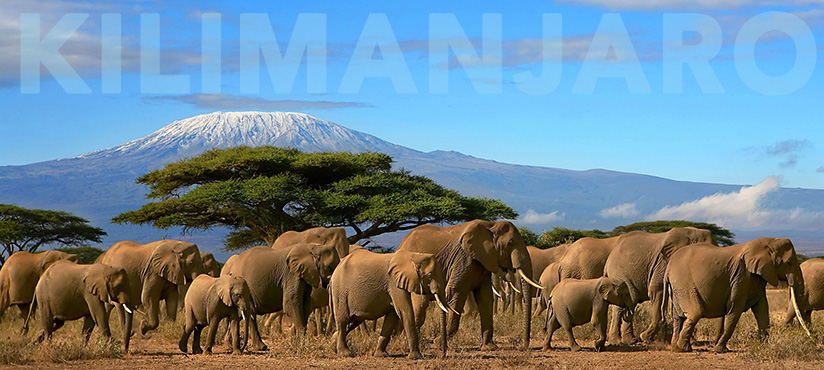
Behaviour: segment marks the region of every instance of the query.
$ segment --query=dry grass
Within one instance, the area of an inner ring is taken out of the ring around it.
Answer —
[[[453,369],[472,368],[531,368],[537,364],[566,367],[557,355],[568,353],[566,334],[560,330],[555,333],[553,344],[556,349],[546,354],[537,350],[546,336],[542,329],[545,318],[544,314],[533,317],[531,352],[516,351],[520,347],[522,314],[501,312],[495,314],[495,338],[499,346],[508,349],[492,354],[479,350],[481,339],[478,314],[467,314],[462,318],[460,330],[449,340],[450,356],[463,359],[456,365],[455,360],[442,359],[436,341],[439,331],[439,315],[432,306],[421,332],[421,350],[428,361],[416,362],[416,367],[425,369],[449,367]],[[34,335],[41,329],[34,322],[28,337],[22,338],[18,335],[22,320],[9,313],[0,324],[0,364],[29,365],[43,368],[50,364],[63,364],[83,360],[118,360],[122,356],[122,331],[116,319],[112,319],[114,340],[103,339],[96,332],[89,343],[84,346],[80,331],[81,321],[71,322],[56,332],[52,340],[40,344],[32,343]],[[749,313],[743,314],[729,345],[738,361],[785,365],[824,360],[824,353],[819,343],[824,343],[824,336],[810,341],[799,327],[784,327],[781,323],[787,304],[787,291],[768,291],[773,327],[767,341],[758,340],[754,317]],[[300,337],[273,333],[264,337],[270,351],[258,353],[253,357],[268,361],[290,359],[313,364],[340,364],[332,336],[308,335]],[[143,337],[136,333],[132,339],[132,357],[146,355],[171,359],[179,354],[177,343],[182,331],[182,320],[179,315],[177,322],[162,321],[158,329]],[[379,320],[376,331],[357,329],[347,336],[350,347],[359,358],[371,358],[378,340],[381,324]],[[703,319],[696,327],[694,350],[699,354],[711,351],[717,328],[716,320]],[[648,351],[668,356],[668,337],[660,342],[650,345],[610,347],[606,350],[620,357],[625,352]],[[582,356],[596,356],[591,350],[597,335],[591,324],[574,328],[576,338],[585,351]],[[393,337],[387,350],[394,361],[404,358],[408,352],[405,333]],[[635,326],[636,335],[647,326],[649,318],[648,308],[645,304],[638,307]],[[824,314],[813,315],[813,332],[824,333]],[[230,350],[222,341],[222,328],[214,349],[215,353],[225,353]],[[137,314],[133,326],[138,330],[142,316]]]

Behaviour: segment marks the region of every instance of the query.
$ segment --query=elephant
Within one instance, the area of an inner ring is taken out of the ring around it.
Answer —
[[[11,255],[0,268],[0,319],[8,307],[13,305],[18,307],[22,318],[28,317],[29,307],[33,300],[36,286],[41,276],[53,263],[63,260],[74,262],[78,261],[77,255],[54,250],[37,253],[31,253],[24,251],[19,251]]]
[[[789,283],[793,307],[804,297],[804,280],[792,242],[788,239],[763,237],[729,247],[720,247],[707,243],[695,244],[679,249],[673,253],[665,271],[664,280],[672,302],[673,332],[671,347],[674,352],[691,351],[690,341],[696,324],[700,318],[723,318],[723,329],[716,341],[714,351],[720,353],[727,351],[727,344],[742,313],[747,310],[752,311],[757,323],[759,334],[762,338],[766,337],[769,324],[769,309],[765,289],[767,284],[777,286],[781,280]],[[801,315],[796,308],[796,313],[800,320]]]
[[[581,350],[573,335],[572,327],[590,322],[598,331],[599,338],[594,342],[596,351],[602,350],[606,341],[607,315],[610,304],[622,306],[630,312],[634,310],[635,306],[626,283],[617,279],[607,277],[581,280],[569,279],[559,282],[551,292],[550,297],[550,302],[547,314],[547,333],[543,348],[545,350],[551,349],[551,337],[557,329],[563,327],[568,337],[571,351],[575,352]]]
[[[300,242],[321,244],[322,245],[333,246],[336,250],[340,258],[344,257],[349,253],[350,245],[349,240],[347,239],[345,230],[339,227],[326,228],[324,227],[316,227],[301,231],[289,231],[285,232],[278,237],[272,245],[272,248],[279,248],[292,245]]]
[[[527,246],[527,250],[530,256],[532,263],[532,268],[533,274],[532,279],[535,281],[539,281],[546,267],[553,263],[558,261],[562,258],[569,248],[570,244],[563,244],[561,245],[545,249],[538,248],[533,246]],[[545,299],[538,299],[534,315],[540,315],[546,308],[544,303]],[[537,296],[537,294],[532,294],[533,298]]]
[[[255,306],[255,314],[266,314],[283,310],[293,323],[293,328],[302,335],[305,331],[310,310],[312,289],[322,287],[328,283],[333,271],[340,261],[335,247],[311,243],[298,243],[284,248],[254,247],[245,251],[224,267],[220,276],[232,275],[243,278],[249,286]],[[252,319],[250,336],[252,349],[265,350],[266,346],[261,340],[256,320]]]
[[[648,343],[652,341],[664,323],[663,311],[664,295],[663,275],[669,258],[675,251],[687,245],[701,243],[713,243],[712,233],[708,230],[691,227],[672,228],[665,233],[649,233],[641,231],[633,231],[615,238],[615,244],[604,265],[604,275],[626,282],[633,300],[637,304],[650,300],[652,304],[651,321],[647,329],[641,333],[640,339]],[[627,314],[619,306],[613,306],[610,330],[610,342],[631,344],[636,341],[632,328],[632,320],[619,320]]]
[[[824,282],[824,259],[818,258],[811,258],[801,263],[800,267],[804,282],[804,295],[797,300],[799,311],[806,322],[807,328],[811,323],[811,315],[814,310],[820,310],[824,309],[824,285],[821,284]],[[791,324],[797,317],[794,306],[791,303],[788,307],[784,320],[785,325]]]
[[[531,284],[539,288],[538,284],[531,280],[532,272],[532,264],[523,239],[515,226],[510,221],[492,221],[474,220],[469,222],[446,227],[431,225],[422,225],[411,230],[401,242],[396,251],[418,252],[434,254],[443,268],[446,279],[446,293],[449,306],[461,312],[469,293],[473,293],[478,305],[481,326],[482,342],[481,348],[488,350],[498,349],[493,340],[493,299],[491,273],[500,273],[514,269],[522,279],[522,289]],[[413,295],[414,316],[419,327],[424,323],[425,312],[430,300],[427,296]],[[531,321],[531,305],[526,305],[524,317],[524,338],[523,345],[528,349]],[[448,335],[453,335],[458,329],[461,315],[450,311],[447,331]]]
[[[408,357],[412,359],[422,358],[419,346],[419,333],[412,304],[411,295],[433,295],[444,313],[448,312],[442,302],[446,299],[443,270],[436,258],[431,254],[402,251],[390,254],[380,254],[362,249],[352,253],[342,261],[331,277],[331,290],[332,310],[336,325],[336,351],[340,354],[348,356],[353,355],[346,342],[346,335],[366,320],[384,319],[379,341],[375,353],[376,357],[388,356],[386,349],[392,334],[400,321],[405,329],[410,350]],[[441,337],[446,338],[445,325],[441,329]],[[443,315],[442,324],[446,321]]]
[[[42,329],[37,338],[38,342],[51,337],[53,332],[63,326],[65,321],[85,318],[82,330],[87,342],[95,325],[99,325],[104,336],[110,337],[111,333],[109,328],[107,304],[116,304],[124,308],[126,312],[124,331],[124,350],[128,354],[131,332],[131,328],[136,302],[130,298],[131,280],[124,269],[102,264],[81,265],[68,261],[57,261],[42,276],[35,289],[35,300],[24,324],[26,330],[35,307],[40,307],[39,314]]]
[[[322,313],[323,309],[329,306],[329,292],[324,288],[321,287],[312,289],[310,309],[310,317],[314,312],[316,335],[321,335],[330,330],[324,328],[322,320]],[[283,333],[283,326],[282,321],[284,313],[282,310],[268,315],[264,324],[265,327],[269,329],[270,332],[281,334]],[[275,329],[271,329],[273,325]]]
[[[178,346],[182,352],[186,354],[189,336],[194,332],[192,347],[192,353],[203,353],[200,344],[200,335],[203,328],[208,324],[209,330],[207,336],[205,354],[211,354],[219,323],[224,318],[228,318],[231,326],[231,339],[232,353],[238,354],[242,352],[240,343],[239,328],[239,321],[244,318],[244,338],[248,338],[249,328],[249,322],[246,318],[251,318],[254,312],[250,289],[245,280],[236,276],[230,276],[214,277],[204,274],[197,277],[192,283],[184,299],[185,326]]]
[[[212,277],[219,277],[221,268],[219,262],[217,261],[212,253],[200,252],[201,259],[204,269],[204,273]]]
[[[560,275],[559,262],[553,262],[545,268],[539,279],[539,284],[545,288],[541,292],[539,299],[543,306],[548,307],[550,300],[551,293],[555,286],[561,282]]]
[[[159,324],[159,308],[161,300],[165,300],[167,314],[169,319],[174,321],[176,317],[179,298],[178,286],[194,280],[198,275],[204,272],[200,252],[195,244],[181,241],[167,240],[163,240],[147,244],[141,244],[131,241],[122,241],[116,243],[94,261],[125,269],[131,282],[130,298],[135,302],[140,302],[146,310],[147,320],[141,320],[141,334],[145,335],[149,330],[154,330]],[[116,305],[122,324],[123,320],[122,309]]]

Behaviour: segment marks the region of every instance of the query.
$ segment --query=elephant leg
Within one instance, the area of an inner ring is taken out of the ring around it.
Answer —
[[[651,297],[650,301],[651,303],[651,321],[647,329],[642,332],[640,336],[640,340],[646,343],[650,343],[654,341],[663,324],[665,319],[662,315],[664,302],[664,296],[663,287],[661,287],[660,291],[656,290],[650,291]]]
[[[427,296],[415,294],[411,298],[416,320],[416,326],[419,328],[423,326],[426,316],[426,312],[429,304],[429,300]],[[463,310],[463,306],[458,307],[454,305],[451,301],[450,304],[454,309]]]
[[[322,320],[322,312],[321,308],[318,308],[313,311],[315,326],[315,335],[317,336],[322,335],[324,334],[323,329],[324,328]]]
[[[541,298],[543,297],[539,297],[536,299],[535,306],[535,311],[533,315],[536,316],[541,316],[544,312],[546,310],[546,306],[545,301]],[[545,330],[545,326],[543,329]]]
[[[352,356],[353,354],[351,350],[348,346],[346,337],[349,331],[349,317],[340,313],[336,313],[335,323],[337,329],[335,333],[336,343],[336,351],[339,355],[348,356]],[[341,309],[336,307],[336,311]]]
[[[262,340],[259,331],[257,320],[252,318],[246,317],[252,320],[250,325],[251,333],[250,331],[251,344],[250,349],[258,351],[266,351],[268,348]],[[227,330],[229,325],[227,324]]]
[[[573,327],[570,320],[564,320],[561,324],[568,337],[570,349],[573,353],[574,352],[580,351],[581,348],[574,337],[573,331]]]
[[[18,304],[17,306],[19,310],[20,318],[24,319],[28,316],[30,308],[30,304],[29,303],[26,303],[22,304]]]
[[[688,352],[692,350],[691,342],[694,330],[697,323],[700,317],[691,316],[687,316],[683,323],[679,337],[674,351],[679,352]]]
[[[609,308],[610,323],[609,324],[609,342],[613,344],[618,344],[622,343],[621,326],[621,318],[623,309],[617,306],[611,305]]]
[[[212,354],[212,348],[214,344],[215,339],[220,320],[216,317],[209,321],[206,343],[205,354]],[[237,319],[229,317],[229,320],[231,328],[231,334],[233,343],[238,334]]]
[[[188,340],[191,334],[195,329],[196,320],[193,312],[192,312],[187,308],[185,315],[185,319],[184,328],[182,335],[179,341],[179,348],[183,353],[187,353]]]
[[[497,350],[497,346],[493,340],[494,329],[493,326],[493,320],[492,303],[494,296],[491,290],[491,283],[488,278],[485,283],[473,291],[477,304],[480,318],[481,326],[482,343],[481,350]],[[453,319],[450,324],[454,323],[455,327],[453,334],[456,330],[459,323],[460,317],[451,312],[449,313]],[[451,324],[448,330],[452,330]]]
[[[84,343],[88,343],[90,337],[95,325],[94,319],[90,316],[92,315],[88,315],[84,317],[84,319],[83,326],[81,331],[83,335],[84,339]]]
[[[100,328],[102,335],[106,337],[111,337],[111,332],[109,322],[109,318],[108,311],[106,305],[102,302],[98,301],[88,303],[90,311],[90,317]]]
[[[390,341],[391,337],[394,332],[396,327],[400,320],[399,316],[397,314],[394,310],[389,310],[389,313],[384,317],[384,321],[381,329],[380,336],[377,347],[374,354],[375,357],[383,357],[388,356],[386,349]]]
[[[411,293],[392,287],[390,291],[390,295],[396,312],[403,325],[407,335],[407,339],[410,350],[408,357],[410,359],[418,359],[422,358],[419,347],[419,328],[416,323],[414,310],[411,299]],[[394,325],[390,326],[384,325],[384,328],[394,328]],[[381,334],[383,335],[383,329]]]
[[[146,318],[141,321],[141,334],[145,335],[149,330],[153,330],[157,328],[159,324],[159,302],[160,292],[158,288],[154,287],[144,287],[144,294],[142,294],[142,299],[144,307],[146,310]],[[125,322],[125,315],[123,318]]]
[[[195,354],[199,354],[203,353],[203,349],[201,347],[201,335],[202,329],[205,327],[202,325],[195,325],[194,330],[192,346],[192,353]]]
[[[722,337],[720,338],[715,347],[715,353],[723,353],[728,351],[726,344],[732,335],[739,319],[741,314],[740,312],[735,312],[729,314],[724,317],[724,332]],[[767,311],[767,326],[769,319]],[[759,327],[761,324],[759,322]]]
[[[240,339],[240,318],[234,313],[230,319],[231,330],[232,332],[232,342],[231,340],[232,352],[234,354],[242,354]],[[214,326],[217,328],[217,325]]]
[[[716,327],[716,331],[715,336],[713,341],[713,345],[717,345],[721,338],[722,338],[724,331],[725,323],[725,319],[726,318],[722,317],[717,320]]]
[[[634,315],[628,315],[628,321],[622,320],[619,321],[621,326],[622,340],[624,344],[631,345],[640,342],[640,341],[636,336],[634,332]],[[627,311],[622,307],[619,311],[619,316],[623,316],[623,312]]]
[[[547,329],[546,332],[546,336],[543,347],[544,352],[551,349],[551,340],[553,335],[555,331],[561,327],[552,309],[548,308],[546,312],[547,319],[545,325]]]
[[[595,328],[598,334],[598,340],[597,338],[594,344],[594,347],[597,352],[599,352],[603,349],[606,342],[607,336],[607,324],[606,319],[608,315],[604,314],[603,319],[600,317],[593,317],[592,322],[593,327]]]
[[[179,295],[177,286],[173,287],[175,288],[168,289],[167,294],[165,299],[166,309],[166,314],[170,321],[176,321],[176,316],[178,311]]]
[[[766,302],[766,296],[754,305],[751,310],[756,320],[758,329],[758,335],[761,340],[766,340],[770,323],[769,310],[767,300]]]

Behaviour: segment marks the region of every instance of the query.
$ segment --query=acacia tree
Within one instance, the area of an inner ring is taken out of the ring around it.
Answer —
[[[28,209],[14,205],[0,204],[0,245],[2,249],[0,253],[0,263],[4,263],[9,256],[18,251],[35,252],[40,248],[47,245],[78,246],[91,242],[102,243],[101,237],[107,234],[99,228],[88,225],[88,220],[82,218],[66,212],[37,209]]]
[[[225,239],[226,249],[240,249],[261,241],[270,244],[282,233],[289,230],[301,230],[317,226],[350,228],[355,233],[348,238],[351,243],[385,233],[410,229],[428,223],[457,222],[479,218],[491,220],[517,217],[517,213],[499,200],[462,196],[457,192],[439,185],[430,179],[391,168],[392,157],[381,153],[365,153],[325,152],[305,153],[298,150],[272,147],[236,147],[227,149],[213,149],[193,158],[172,163],[137,179],[137,183],[150,186],[147,198],[155,200],[136,210],[123,213],[112,220],[117,223],[149,224],[159,228],[180,226],[187,230],[225,226],[233,230]]]
[[[735,234],[729,230],[712,223],[699,222],[680,220],[661,220],[657,221],[640,222],[614,228],[611,234],[616,235],[638,230],[653,233],[657,233],[666,232],[673,228],[680,227],[692,227],[709,230],[712,234],[713,240],[718,246],[730,246],[735,244],[734,238]]]

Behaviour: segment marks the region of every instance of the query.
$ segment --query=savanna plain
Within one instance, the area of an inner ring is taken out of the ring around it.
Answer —
[[[388,350],[392,357],[378,358],[370,356],[379,337],[378,332],[358,329],[349,334],[350,345],[357,357],[339,357],[335,352],[331,336],[317,335],[311,327],[304,337],[296,337],[271,329],[264,339],[270,347],[268,351],[231,355],[229,347],[219,339],[214,355],[195,355],[181,353],[177,347],[183,325],[180,316],[176,322],[165,320],[157,330],[149,333],[145,337],[135,334],[129,354],[124,354],[120,340],[107,340],[94,333],[88,344],[83,344],[80,321],[69,322],[54,334],[53,340],[38,344],[32,340],[39,327],[34,322],[28,336],[21,336],[19,332],[22,322],[17,310],[9,310],[0,324],[0,366],[19,368],[169,369],[176,368],[194,368],[299,369],[310,368],[329,369],[352,368],[390,369],[401,368],[430,369],[516,369],[539,368],[562,369],[624,369],[641,368],[664,369],[822,369],[824,364],[824,316],[813,315],[813,339],[808,338],[798,325],[786,327],[781,323],[789,303],[787,289],[772,289],[767,292],[770,305],[772,328],[768,340],[762,342],[756,336],[756,323],[750,312],[743,315],[731,340],[729,353],[716,354],[709,343],[714,336],[717,320],[703,319],[696,328],[694,352],[688,353],[671,353],[667,343],[609,346],[603,351],[596,353],[592,347],[597,334],[590,325],[575,327],[574,334],[584,349],[576,354],[568,350],[565,333],[560,330],[554,334],[552,350],[544,352],[540,348],[545,336],[541,329],[545,315],[535,316],[533,320],[531,348],[528,352],[521,350],[520,335],[522,313],[498,310],[495,315],[495,337],[500,349],[495,351],[480,351],[479,318],[470,312],[465,314],[459,331],[450,339],[447,358],[440,357],[435,339],[438,329],[435,312],[430,312],[421,337],[424,359],[415,361],[406,359],[407,347],[404,334],[394,336]],[[635,320],[636,332],[648,323],[647,306],[643,304],[638,310]],[[113,338],[118,338],[121,329],[113,319]],[[136,324],[142,318],[137,314],[135,318]]]

